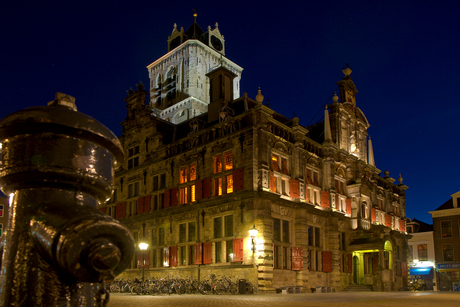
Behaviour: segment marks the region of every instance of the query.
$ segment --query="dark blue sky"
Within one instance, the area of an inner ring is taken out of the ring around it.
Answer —
[[[225,36],[227,57],[244,68],[241,84],[242,91],[254,98],[259,86],[273,109],[288,117],[295,113],[303,126],[321,120],[321,115],[313,118],[336,89],[336,82],[342,78],[342,68],[347,61],[353,70],[352,77],[358,90],[357,106],[362,109],[371,125],[368,131],[372,138],[376,165],[382,172],[388,170],[395,180],[401,174],[409,188],[406,192],[406,216],[432,223],[430,211],[441,205],[460,189],[458,176],[460,144],[458,140],[460,107],[458,100],[459,92],[460,2],[454,1],[171,1],[17,1],[0,1],[0,34],[2,45],[0,49],[0,93],[1,117],[29,106],[46,105],[58,91],[74,96],[80,111],[96,118],[117,134],[121,134],[120,122],[125,118],[125,92],[140,81],[149,85],[146,66],[167,52],[167,39],[175,24],[186,29],[193,23],[192,8],[198,9],[197,21],[204,30],[218,22],[221,33]]]

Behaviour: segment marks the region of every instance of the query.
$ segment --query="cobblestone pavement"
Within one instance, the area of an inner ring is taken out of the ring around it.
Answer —
[[[163,307],[181,306],[202,307],[223,306],[236,307],[240,306],[249,307],[262,307],[281,306],[298,307],[325,306],[355,307],[366,306],[376,306],[433,307],[441,306],[444,307],[460,307],[460,293],[454,292],[437,292],[427,291],[425,292],[366,292],[320,293],[296,294],[265,294],[243,295],[221,295],[223,296],[212,295],[206,296],[198,294],[194,295],[173,295],[169,296],[165,295],[159,296],[143,295],[121,294],[111,294],[110,297],[109,307],[144,307],[148,306]]]

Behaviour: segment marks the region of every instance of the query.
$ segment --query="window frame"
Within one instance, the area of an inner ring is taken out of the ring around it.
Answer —
[[[440,221],[440,227],[441,239],[450,238],[452,238],[453,237],[452,222],[451,220],[442,220],[444,221]],[[443,223],[449,223],[448,230],[446,234],[445,236],[444,233],[445,227],[443,227]]]

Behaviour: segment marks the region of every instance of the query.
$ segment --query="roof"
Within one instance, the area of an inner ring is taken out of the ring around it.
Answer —
[[[442,210],[450,209],[454,208],[453,205],[453,201],[451,197],[448,201],[447,201],[442,205],[435,210],[435,211]]]
[[[412,221],[413,223],[417,223],[419,226],[419,227],[416,232],[424,232],[433,231],[433,226],[432,224],[428,224],[422,221],[418,220],[415,218],[413,218]]]
[[[193,23],[185,33],[185,34],[187,37],[187,39],[196,39],[200,40],[201,39],[204,32],[199,25],[195,22],[193,22]]]

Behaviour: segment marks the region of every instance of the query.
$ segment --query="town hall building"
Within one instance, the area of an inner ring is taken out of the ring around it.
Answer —
[[[344,77],[337,82],[340,91],[324,109],[324,122],[306,127],[300,125],[297,117],[290,119],[268,107],[260,89],[254,99],[239,93],[243,68],[227,58],[224,39],[217,24],[203,31],[195,21],[186,32],[175,25],[168,41],[168,53],[147,66],[150,82],[148,90],[141,84],[125,98],[127,114],[120,139],[125,151],[125,161],[116,172],[115,190],[112,199],[99,209],[117,219],[132,231],[138,252],[130,267],[120,277],[140,277],[143,265],[146,278],[174,276],[202,278],[210,274],[230,276],[248,280],[259,293],[269,293],[283,287],[302,287],[304,292],[316,287],[328,287],[341,291],[351,285],[366,285],[376,291],[397,291],[407,280],[408,237],[405,227],[405,189],[401,176],[397,181],[376,167],[371,142],[367,132],[370,123],[359,107],[358,93],[348,67],[343,70]],[[138,245],[141,241],[149,244],[145,252],[140,251]],[[249,230],[259,231],[251,238]]]

